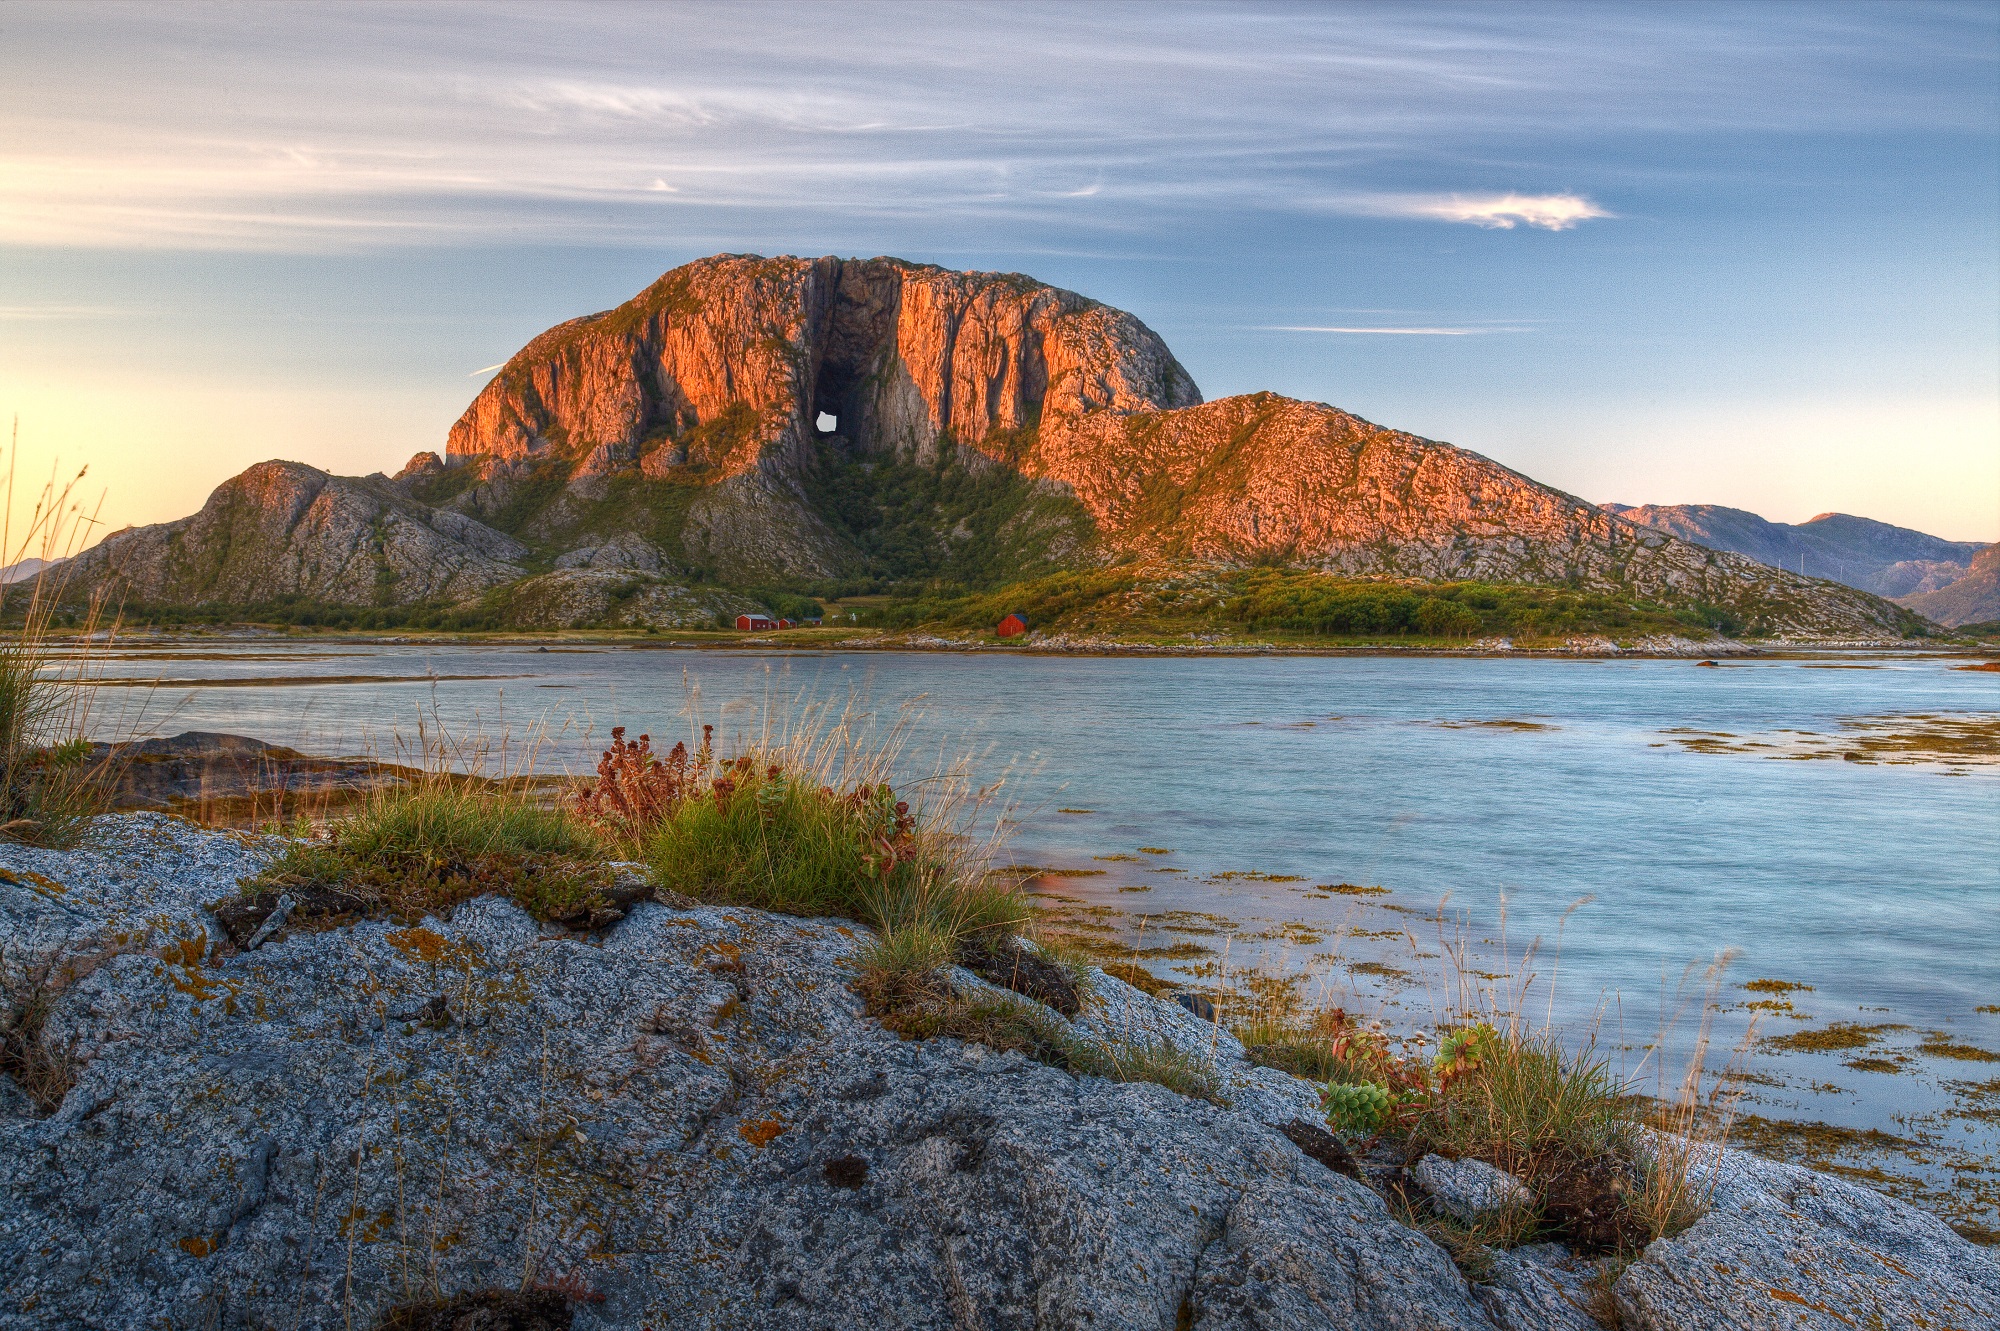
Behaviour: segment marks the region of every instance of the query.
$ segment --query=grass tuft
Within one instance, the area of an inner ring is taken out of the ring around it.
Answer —
[[[607,845],[593,828],[566,810],[543,805],[517,785],[433,770],[411,784],[374,791],[321,836],[294,842],[266,871],[245,883],[246,895],[269,906],[282,894],[292,895],[305,916],[389,915],[406,921],[445,912],[462,901],[495,892],[507,895],[538,919],[566,923],[587,920],[608,904],[613,872],[605,865]]]
[[[85,737],[93,694],[94,647],[115,631],[115,622],[100,636],[106,609],[101,589],[79,609],[68,596],[69,557],[95,522],[70,498],[83,472],[66,485],[45,485],[23,535],[16,539],[12,518],[13,465],[18,455],[18,420],[8,458],[7,512],[0,516],[0,561],[12,568],[33,556],[45,566],[24,584],[0,584],[0,617],[19,625],[0,639],[0,839],[59,850],[72,849],[85,839],[91,820],[107,809],[114,776],[105,763],[91,763],[92,747]],[[50,646],[58,630],[80,633],[82,648],[59,665]]]
[[[0,956],[0,1071],[14,1080],[42,1115],[55,1112],[75,1082],[77,1063],[74,1049],[49,1038],[46,1025],[56,999],[72,979],[72,968],[61,966],[53,958],[36,964],[16,964]]]

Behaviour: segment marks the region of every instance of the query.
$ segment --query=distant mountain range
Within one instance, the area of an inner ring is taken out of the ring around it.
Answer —
[[[1970,587],[1943,601],[1924,600],[1960,582],[1973,572],[1975,557],[1988,547],[1978,542],[1954,542],[1914,530],[1848,514],[1825,513],[1800,524],[1775,523],[1744,510],[1715,505],[1604,505],[1606,511],[1709,548],[1746,555],[1763,563],[1839,582],[1892,599],[1944,624],[1971,623],[2000,616],[2000,604],[1981,599]],[[1984,609],[1967,617],[1945,618],[1928,607],[1953,607],[1945,613]]]
[[[1989,625],[2000,621],[2000,544],[1987,546],[1974,556],[1967,575],[1937,590],[1901,598],[1904,606],[1940,623],[1951,626],[1976,624]]]
[[[337,478],[293,462],[266,462],[225,483],[194,517],[116,534],[80,559],[78,585],[112,579],[130,604],[176,606],[479,604],[511,624],[710,622],[742,599],[863,589],[999,587],[1025,578],[1118,565],[1283,567],[1351,577],[1537,583],[1663,605],[1714,608],[1714,621],[1805,635],[1885,637],[1921,630],[1921,619],[1869,592],[1706,546],[1616,515],[1460,448],[1379,426],[1327,405],[1260,392],[1208,403],[1161,339],[1134,316],[1018,274],[958,272],[900,261],[717,256],[674,270],[619,308],[556,325],[514,355],[452,426],[445,455],[419,454],[397,477]]]
[[[31,579],[45,568],[62,561],[46,561],[37,557],[25,557],[13,563],[0,568],[0,585],[9,585]]]

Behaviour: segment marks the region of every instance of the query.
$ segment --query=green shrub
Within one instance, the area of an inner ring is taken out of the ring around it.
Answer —
[[[644,845],[660,886],[700,899],[804,916],[844,916],[890,932],[920,924],[955,938],[1020,925],[1028,912],[1015,890],[966,873],[953,838],[942,829],[920,828],[917,816],[888,784],[863,782],[842,793],[781,762],[746,754],[724,768],[707,795],[682,801],[665,814]]]
[[[353,909],[410,918],[444,910],[461,901],[492,892],[506,894],[539,919],[569,921],[588,916],[613,876],[604,863],[607,847],[591,826],[566,810],[539,804],[526,792],[504,783],[433,773],[413,783],[370,793],[349,816],[330,825],[322,838],[296,841],[263,873],[245,883],[246,896],[270,897],[293,888],[333,896],[343,904],[336,916]]]
[[[1415,1137],[1449,1154],[1475,1156],[1527,1177],[1553,1163],[1595,1160],[1622,1144],[1630,1119],[1622,1098],[1624,1088],[1590,1046],[1575,1055],[1567,1054],[1553,1033],[1514,1033],[1489,1038],[1474,1036],[1456,1052],[1479,1046],[1477,1069],[1446,1080],[1416,1125]]]

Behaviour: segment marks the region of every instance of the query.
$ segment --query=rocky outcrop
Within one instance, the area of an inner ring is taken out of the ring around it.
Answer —
[[[511,627],[527,629],[560,629],[590,626],[673,629],[712,629],[729,622],[742,612],[769,614],[765,606],[743,595],[714,589],[696,590],[656,575],[589,566],[563,568],[520,581],[492,595],[487,604]]]
[[[2000,622],[2000,543],[1986,547],[1973,557],[1967,575],[1938,590],[1904,598],[1899,602],[1909,609],[1948,626]]]
[[[194,519],[120,534],[91,556],[90,578],[113,575],[139,600],[192,604],[302,598],[356,605],[462,600],[531,571],[617,571],[739,586],[819,584],[858,577],[920,582],[976,566],[981,584],[1134,557],[1172,562],[1271,562],[1358,576],[1561,583],[1639,599],[1705,603],[1759,630],[1877,641],[1922,629],[1921,618],[1858,591],[1694,545],[1625,520],[1462,449],[1374,425],[1330,406],[1259,393],[1208,404],[1160,338],[1132,315],[1016,274],[955,272],[901,260],[723,256],[676,268],[625,305],[550,328],[513,356],[451,429],[445,457],[420,453],[394,478],[345,480],[290,463],[267,463],[224,485]],[[996,557],[969,562],[954,553],[986,519]],[[886,531],[897,566],[870,540]],[[1937,573],[1904,568],[1912,587]]]
[[[981,441],[1030,429],[1043,417],[1196,403],[1200,394],[1158,337],[1132,316],[1017,275],[955,272],[893,259],[853,260],[717,256],[676,269],[618,309],[561,324],[524,346],[479,395],[449,433],[448,461],[481,468],[482,482],[542,463],[561,467],[579,498],[602,501],[617,476],[696,487],[682,536],[688,560],[751,577],[830,577],[854,570],[854,557],[808,503],[799,476],[813,461],[825,419],[851,447],[929,460],[942,440]],[[467,512],[493,512],[496,498],[474,491],[458,502]]]
[[[1234,562],[1265,560],[1356,575],[1573,584],[1660,600],[1706,602],[1783,629],[1838,635],[1902,635],[1919,621],[1878,597],[1676,540],[1546,486],[1472,452],[1375,425],[1329,406],[1257,393],[1172,412],[1091,415],[1045,427],[1021,464],[1028,472],[1069,486],[1096,520],[1104,538],[1122,549],[1166,558]]]
[[[857,927],[739,910],[640,904],[596,938],[539,925],[499,897],[466,903],[448,920],[281,929],[255,952],[236,952],[203,904],[225,898],[274,851],[271,843],[141,814],[104,823],[96,849],[63,854],[0,846],[0,913],[14,964],[73,958],[39,1039],[75,1061],[75,1083],[47,1114],[0,1082],[0,1326],[365,1327],[403,1301],[521,1290],[569,1315],[575,1328],[1114,1327],[1234,1329],[1318,1326],[1433,1331],[1577,1325],[1583,1282],[1561,1251],[1508,1254],[1487,1285],[1472,1286],[1429,1239],[1398,1224],[1373,1190],[1302,1152],[1283,1128],[1315,1103],[1313,1087],[1243,1061],[1233,1039],[1178,1008],[1099,974],[1085,1029],[1169,1043],[1216,1064],[1229,1105],[1082,1077],[953,1040],[903,1042],[866,1017],[847,984]],[[1678,1239],[1654,1244],[1611,1287],[1628,1325],[1663,1331],[1718,1327],[1981,1326],[2000,1318],[2000,1266],[1926,1215],[1844,1182],[1719,1152],[1715,1210]]]
[[[840,447],[858,455],[928,459],[947,446],[982,465],[1009,467],[1076,497],[1096,526],[1094,556],[1230,562],[1270,560],[1355,575],[1568,583],[1655,599],[1708,601],[1770,628],[1851,637],[1899,636],[1921,622],[1872,597],[1663,537],[1464,450],[1383,428],[1324,405],[1260,393],[1207,404],[1159,338],[1132,316],[1015,275],[954,273],[895,260],[770,259],[728,255],[679,268],[619,309],[561,325],[531,342],[482,393],[451,433],[452,457],[489,470],[545,456],[564,458],[574,485],[601,487],[615,473],[718,482],[691,505],[685,539],[703,560],[733,563],[754,550],[792,576],[832,576],[843,557],[797,483],[822,420]]]
[[[1936,590],[1965,575],[1970,558],[1982,548],[1980,543],[1949,541],[1914,530],[1848,514],[1826,512],[1800,524],[1775,523],[1744,510],[1715,505],[1604,505],[1605,509],[1638,524],[1666,532],[1694,544],[1745,555],[1762,563],[1836,581],[1882,596],[1899,598]]]
[[[251,605],[294,596],[327,604],[356,606],[464,599],[522,576],[526,546],[464,514],[415,502],[384,480],[338,477],[296,462],[270,461],[251,468],[218,487],[201,510],[187,519],[117,532],[70,563],[67,576],[74,587],[108,585],[117,600],[176,605]]]
[[[109,807],[122,810],[154,810],[213,816],[220,810],[241,805],[269,816],[288,811],[304,798],[322,806],[401,783],[417,775],[413,770],[359,758],[345,759],[316,756],[239,735],[192,731],[170,736],[92,746],[89,762],[100,766],[107,782]]]
[[[888,258],[859,260],[716,256],[675,269],[623,307],[556,326],[525,346],[482,391],[449,434],[449,457],[521,458],[559,452],[589,476],[634,463],[660,475],[691,467],[725,478],[765,467],[777,478],[828,414],[844,436],[872,448],[923,454],[947,434],[967,444],[1030,427],[1043,418],[1188,405],[1201,400],[1193,382],[1156,335],[1133,316],[1019,275],[959,272]]]

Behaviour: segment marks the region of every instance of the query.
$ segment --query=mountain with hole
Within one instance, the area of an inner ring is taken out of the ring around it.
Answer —
[[[1113,632],[1143,619],[1161,634],[1255,628],[1243,607],[1279,573],[1293,602],[1373,600],[1387,611],[1274,620],[1337,637],[1345,628],[1468,637],[1535,631],[1746,633],[1880,641],[1925,632],[1928,621],[1869,592],[1681,539],[1533,481],[1474,452],[1370,423],[1329,405],[1260,392],[1208,402],[1162,340],[1133,315],[1017,274],[959,272],[898,260],[718,255],[674,269],[621,307],[556,325],[513,355],[451,428],[443,454],[421,453],[394,477],[338,478],[294,462],[267,462],[225,483],[196,516],[113,535],[71,567],[78,586],[103,587],[140,616],[176,609],[284,620],[482,627],[717,627],[750,609],[804,620],[828,602],[902,605],[907,628],[953,596],[1034,605],[1029,639],[1082,624]],[[1527,619],[1506,610],[1525,588],[1547,589]]]

